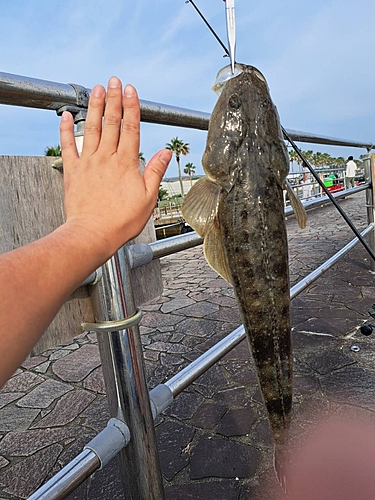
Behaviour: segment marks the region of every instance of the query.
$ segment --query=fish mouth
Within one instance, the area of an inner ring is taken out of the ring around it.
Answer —
[[[225,84],[228,80],[237,76],[241,73],[243,72],[243,70],[242,65],[238,64],[235,64],[234,74],[233,72],[232,74],[231,65],[228,65],[221,69],[218,73],[214,84],[212,88],[213,92],[214,91],[219,97]]]
[[[231,79],[236,77],[245,71],[249,71],[253,74],[260,80],[266,84],[268,89],[268,85],[264,77],[261,72],[254,67],[236,63],[234,73],[232,73],[231,67],[232,66],[228,65],[222,68],[218,73],[214,84],[212,89],[219,97],[222,92],[224,86],[227,81]]]

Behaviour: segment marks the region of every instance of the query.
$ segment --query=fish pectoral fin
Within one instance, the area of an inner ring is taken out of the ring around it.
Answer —
[[[298,222],[300,228],[303,229],[306,227],[307,221],[307,215],[304,207],[300,199],[296,194],[288,180],[286,180],[285,185],[290,201]]]
[[[212,225],[217,213],[221,190],[221,187],[208,179],[207,177],[203,177],[196,182],[190,190],[184,199],[181,210],[183,216],[186,221],[201,237],[205,237]]]
[[[210,230],[207,234],[204,240],[204,254],[207,261],[210,266],[228,282],[233,285],[225,251],[223,246],[219,222],[217,218],[215,218],[212,225]]]

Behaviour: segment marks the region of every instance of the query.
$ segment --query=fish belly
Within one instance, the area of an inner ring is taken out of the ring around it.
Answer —
[[[257,176],[258,182],[247,182],[240,177],[229,192],[223,196],[219,205],[219,217],[224,247],[241,316],[256,366],[258,378],[273,435],[277,446],[283,446],[287,443],[290,421],[292,394],[291,381],[292,377],[290,327],[290,301],[287,238],[285,225],[282,189],[272,176],[267,173]]]

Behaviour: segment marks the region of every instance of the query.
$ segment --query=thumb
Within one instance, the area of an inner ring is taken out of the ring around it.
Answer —
[[[162,179],[165,173],[172,156],[172,151],[164,149],[155,154],[148,163],[144,172],[144,180],[147,192],[151,194],[157,193]]]

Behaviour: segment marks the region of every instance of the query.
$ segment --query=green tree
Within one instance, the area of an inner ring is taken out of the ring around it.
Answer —
[[[178,172],[182,198],[184,195],[182,179],[180,163],[180,159],[181,155],[185,155],[189,154],[190,150],[189,145],[188,143],[185,143],[177,137],[176,137],[171,140],[171,142],[166,144],[166,149],[170,150],[175,154],[176,160],[178,167]]]
[[[289,158],[291,163],[295,162],[299,165],[301,165],[302,161],[300,157],[297,152],[293,149],[291,150],[289,150]],[[293,168],[291,168],[291,172],[293,172]]]
[[[144,161],[146,164],[146,160],[143,152],[139,152],[138,157],[139,159]]]
[[[49,156],[60,157],[61,155],[61,149],[60,145],[56,145],[58,146],[51,146],[46,148],[45,151],[45,156]]]
[[[314,154],[312,150],[308,150],[303,152],[304,156],[310,164],[315,165],[314,160]]]
[[[188,175],[190,179],[190,183],[192,187],[192,175],[196,174],[195,173],[196,168],[193,163],[190,162],[186,164],[184,169],[184,173]]]
[[[331,156],[327,153],[325,153],[317,152],[313,154],[313,162],[316,167],[320,168],[325,167],[330,165],[331,161]]]
[[[166,199],[168,199],[167,198],[169,194],[167,190],[160,185],[158,193],[158,200],[160,201]]]

